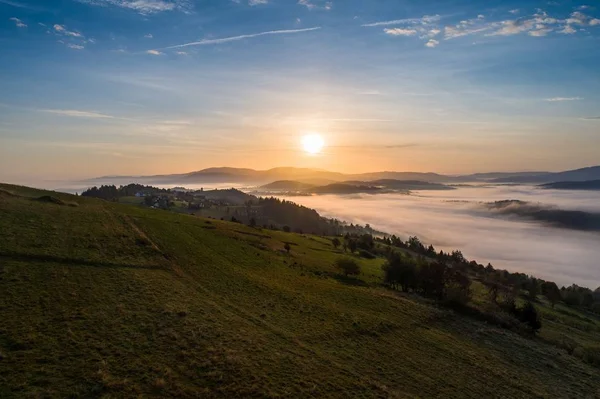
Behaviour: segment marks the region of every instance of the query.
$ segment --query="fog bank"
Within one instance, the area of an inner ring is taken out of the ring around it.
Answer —
[[[576,283],[594,289],[600,285],[600,233],[548,226],[554,220],[541,220],[533,217],[541,212],[542,217],[555,217],[557,212],[565,227],[573,224],[571,214],[561,211],[577,211],[600,215],[600,192],[582,192],[539,189],[525,186],[479,186],[475,187],[461,187],[454,191],[413,193],[413,195],[388,194],[374,195],[292,197],[287,199],[315,209],[325,216],[362,224],[368,223],[376,229],[398,235],[405,239],[410,235],[417,235],[423,242],[444,250],[461,249],[466,257],[484,264],[491,262],[495,267],[527,273],[565,285]],[[493,209],[488,203],[505,200],[518,200],[531,202],[533,204],[513,204],[503,209]]]

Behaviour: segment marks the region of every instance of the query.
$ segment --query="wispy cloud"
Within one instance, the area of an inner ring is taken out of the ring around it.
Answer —
[[[98,6],[113,6],[132,10],[142,14],[152,14],[161,12],[178,10],[186,12],[191,9],[191,3],[187,0],[75,0],[81,3]]]
[[[363,24],[362,27],[377,27],[394,26],[384,29],[384,33],[394,36],[417,36],[425,42],[425,46],[432,48],[440,43],[435,37],[442,32],[446,40],[475,35],[484,35],[489,37],[498,36],[511,36],[521,34],[526,34],[533,37],[543,37],[553,33],[564,34],[576,34],[581,27],[596,26],[600,25],[600,19],[585,14],[581,11],[574,11],[562,19],[550,16],[546,11],[539,9],[531,15],[491,21],[484,15],[480,14],[472,18],[462,20],[453,25],[442,26],[440,22],[442,18],[438,15],[401,19],[381,21]],[[507,11],[514,15],[521,14],[520,9]]]
[[[384,94],[381,91],[377,90],[367,90],[365,91],[360,91],[356,94],[364,95],[375,96],[380,96]]]
[[[323,121],[342,122],[357,122],[361,123],[380,122],[394,122],[394,120],[388,119],[383,119],[363,118],[326,118],[322,119],[319,119]]]
[[[249,0],[248,3],[248,5],[253,6],[259,5],[263,5],[268,3],[268,0]]]
[[[9,19],[14,22],[15,22],[16,26],[17,27],[22,28],[26,28],[27,26],[26,24],[22,22],[19,18],[13,17]]]
[[[70,117],[87,118],[113,119],[115,118],[112,116],[95,112],[86,111],[72,110],[50,109],[44,109],[39,111],[53,114]]]
[[[533,30],[528,32],[529,35],[535,37],[541,37],[545,36],[553,31],[551,28],[540,28],[542,29]]]
[[[68,36],[79,38],[83,38],[84,36],[80,33],[75,31],[71,31],[67,29],[65,25],[55,24],[53,27],[56,32],[63,35]]]
[[[333,2],[331,1],[315,0],[298,0],[298,4],[306,7],[310,10],[320,9],[327,10],[331,10],[333,6]]]
[[[279,30],[269,31],[252,34],[242,35],[222,38],[214,39],[204,39],[196,42],[192,42],[183,44],[166,47],[165,49],[170,49],[181,48],[190,46],[211,45],[219,44],[236,41],[263,36],[272,35],[276,35],[295,34],[305,32],[313,31],[321,29],[321,27],[314,27],[312,28],[301,29],[287,30]]]
[[[393,20],[382,21],[364,24],[360,26],[367,27],[389,26],[394,25],[417,24],[421,24],[425,25],[440,21],[441,17],[440,15],[432,15],[434,16],[425,15],[424,17],[418,18],[399,19]]]
[[[387,35],[396,36],[404,36],[409,37],[416,36],[425,41],[425,46],[431,48],[436,47],[440,42],[434,39],[434,38],[441,33],[439,22],[442,18],[440,15],[426,15],[420,18],[416,18],[400,19],[375,22],[360,25],[364,27],[376,27],[400,25],[399,27],[389,28],[384,28],[383,30]]]
[[[160,55],[164,54],[157,50],[149,50],[145,52],[150,55],[155,55],[157,56]]]
[[[488,36],[511,36],[525,33],[534,37],[544,37],[551,33],[570,34],[574,34],[578,32],[572,25],[585,26],[592,26],[596,24],[596,19],[577,11],[570,14],[569,17],[563,19],[552,17],[545,10],[538,9],[532,16],[491,22],[479,18],[462,21],[458,25],[445,27],[445,39],[451,39],[483,32]]]
[[[153,36],[150,32],[149,34],[145,34],[144,37],[145,38],[152,39],[153,37]]]
[[[574,101],[579,101],[584,99],[580,97],[552,97],[554,98],[549,98],[545,99],[545,101],[550,102],[555,102]]]
[[[396,36],[412,36],[417,34],[417,32],[415,29],[397,28],[387,28],[383,30],[389,35]]]
[[[434,39],[430,39],[426,44],[425,46],[430,48],[434,48],[438,46],[440,42]]]
[[[30,5],[22,3],[16,1],[8,0],[0,0],[0,3],[8,5],[19,8],[34,9]]]
[[[85,48],[83,45],[79,45],[70,43],[66,45],[68,46],[66,47],[72,48],[70,49],[81,50]]]
[[[559,33],[566,34],[575,34],[577,31],[572,26],[568,25],[562,29],[558,31]]]

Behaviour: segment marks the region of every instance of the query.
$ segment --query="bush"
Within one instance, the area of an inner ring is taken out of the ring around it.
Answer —
[[[439,262],[435,262],[433,263],[425,263],[420,266],[417,272],[417,278],[418,286],[423,295],[435,298],[442,301],[446,296],[446,281],[449,268],[445,263]]]
[[[468,276],[457,270],[450,270],[447,277],[445,299],[447,303],[454,305],[463,306],[467,304],[472,299],[471,282]]]
[[[553,282],[544,282],[542,285],[542,293],[548,300],[551,304],[552,307],[554,307],[556,303],[560,301],[561,299],[561,294],[559,289],[557,285]]]
[[[353,275],[358,275],[362,272],[360,266],[354,259],[346,258],[338,258],[335,263],[336,268],[342,271],[346,276]]]
[[[338,240],[340,239],[336,237],[332,239],[332,244],[335,249],[337,249],[341,244],[340,240]]]
[[[535,307],[531,301],[527,301],[523,307],[523,308],[519,309],[519,319],[528,325],[534,333],[535,333],[541,329],[541,322],[537,311]]]
[[[416,289],[416,266],[412,259],[407,258],[396,252],[393,252],[388,255],[388,260],[382,267],[384,274],[384,282],[395,289],[400,285],[405,293],[410,289]]]

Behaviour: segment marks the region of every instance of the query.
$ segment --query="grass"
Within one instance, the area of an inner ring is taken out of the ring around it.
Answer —
[[[0,397],[239,397],[514,397],[593,397],[599,395],[600,370],[548,343],[545,334],[570,334],[582,342],[598,343],[597,330],[584,331],[588,318],[598,325],[597,317],[543,305],[544,324],[540,339],[530,339],[459,315],[418,298],[389,291],[380,286],[382,259],[357,259],[363,270],[360,285],[339,277],[333,262],[343,254],[333,249],[328,238],[257,229],[233,223],[1,184],[0,216]],[[30,200],[47,195],[77,206]],[[285,242],[291,243],[290,254],[282,250]]]

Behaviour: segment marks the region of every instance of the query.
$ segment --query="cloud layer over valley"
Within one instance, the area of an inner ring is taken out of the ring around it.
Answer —
[[[565,285],[575,283],[595,289],[600,283],[600,248],[597,244],[600,237],[600,193],[545,190],[524,186],[480,186],[476,187],[463,187],[453,191],[415,193],[411,195],[371,195],[294,197],[289,200],[317,209],[324,216],[335,217],[359,224],[369,223],[376,229],[399,235],[405,240],[409,235],[418,235],[423,242],[444,250],[460,249],[469,258],[484,264],[491,262],[495,267],[527,273]],[[495,201],[513,201],[494,204]]]

